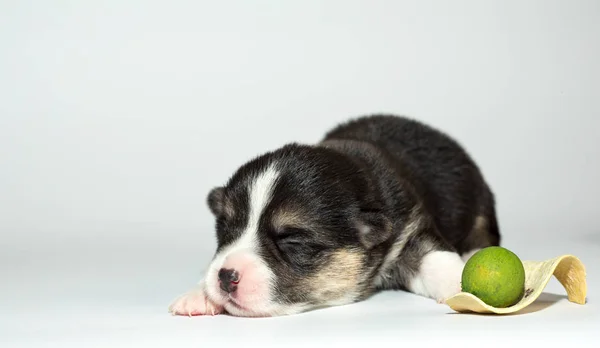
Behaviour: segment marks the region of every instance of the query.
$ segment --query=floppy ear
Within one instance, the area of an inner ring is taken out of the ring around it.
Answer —
[[[365,248],[370,249],[388,240],[392,236],[393,228],[392,222],[380,211],[361,211],[356,222],[360,240],[365,247]]]
[[[212,189],[209,193],[207,197],[207,204],[213,215],[217,217],[222,215],[224,213],[225,205],[224,198],[225,200],[224,193],[224,189],[221,187],[217,187]]]

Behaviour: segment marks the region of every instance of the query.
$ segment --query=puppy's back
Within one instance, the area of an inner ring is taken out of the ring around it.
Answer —
[[[459,143],[446,134],[430,126],[409,118],[391,115],[372,115],[351,120],[336,127],[327,133],[324,140],[350,140],[367,142],[384,151],[397,162],[396,167],[389,170],[399,170],[403,180],[408,180],[416,190],[425,206],[432,216],[438,228],[445,238],[455,246],[461,253],[486,246],[499,244],[499,235],[494,204],[494,197],[477,165]]]

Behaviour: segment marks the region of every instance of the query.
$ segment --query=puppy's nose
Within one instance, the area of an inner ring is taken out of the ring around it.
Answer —
[[[239,283],[239,275],[237,271],[230,269],[221,268],[218,273],[219,283],[221,289],[228,293],[234,292],[237,288],[237,284]]]

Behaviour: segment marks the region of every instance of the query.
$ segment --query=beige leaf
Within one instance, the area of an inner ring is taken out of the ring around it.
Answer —
[[[567,293],[569,301],[579,304],[585,304],[587,291],[586,276],[585,268],[582,262],[576,257],[572,255],[565,255],[544,261],[523,261],[525,272],[525,291],[524,295],[519,302],[509,307],[503,308],[497,308],[488,305],[475,296],[469,293],[461,292],[446,300],[446,303],[454,310],[458,312],[469,312],[495,314],[506,314],[518,312],[533,303],[541,294],[552,276],[554,275],[563,286]]]

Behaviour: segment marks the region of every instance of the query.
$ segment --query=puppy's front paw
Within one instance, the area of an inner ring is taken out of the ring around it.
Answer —
[[[445,304],[446,300],[451,297],[461,292],[461,287],[460,282],[453,282],[446,284],[440,289],[438,289],[438,293],[436,297],[437,302],[440,304]]]
[[[202,289],[194,289],[182,295],[173,301],[169,308],[169,312],[175,315],[195,316],[204,315],[216,315],[223,312],[223,307],[215,304],[209,300]]]
[[[446,300],[459,293],[460,291],[456,290],[458,291],[453,291],[442,293],[444,294],[439,294],[433,298],[437,301],[438,304],[445,304],[446,302]]]

